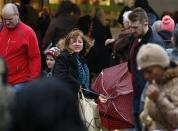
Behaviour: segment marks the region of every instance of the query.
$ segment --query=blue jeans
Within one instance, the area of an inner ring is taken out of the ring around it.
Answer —
[[[19,83],[12,86],[12,87],[15,92],[19,92],[19,91],[27,86],[29,82],[22,82],[24,83]]]

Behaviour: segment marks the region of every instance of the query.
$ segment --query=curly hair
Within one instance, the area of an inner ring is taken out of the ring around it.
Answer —
[[[75,29],[73,30],[66,36],[64,48],[71,53],[73,53],[73,52],[69,47],[69,45],[71,41],[71,39],[78,39],[76,38],[80,36],[82,38],[83,42],[83,48],[81,52],[80,51],[80,55],[85,56],[87,53],[88,48],[90,48],[90,44],[91,45],[89,41],[79,29]]]

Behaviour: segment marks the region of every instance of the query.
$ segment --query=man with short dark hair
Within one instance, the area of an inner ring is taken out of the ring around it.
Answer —
[[[130,13],[129,18],[131,22],[130,28],[134,36],[135,37],[131,43],[130,50],[128,65],[130,71],[132,75],[132,82],[134,90],[133,108],[135,124],[135,127],[137,131],[141,131],[141,126],[139,121],[140,105],[140,98],[143,90],[145,86],[146,81],[144,80],[143,76],[140,71],[139,72],[137,68],[136,57],[137,53],[139,49],[143,44],[147,44],[148,42],[155,43],[156,43],[164,47],[165,46],[163,41],[158,34],[154,33],[153,32],[151,28],[149,27],[148,23],[148,21],[149,23],[147,14],[142,8],[138,7],[139,8],[136,8]]]
[[[4,58],[7,64],[8,70],[8,83],[11,84],[14,90],[17,91],[25,87],[28,83],[30,81],[36,78],[40,75],[41,67],[40,52],[39,50],[37,38],[34,31],[28,26],[21,22],[19,18],[19,13],[17,8],[16,5],[15,5],[11,3],[7,3],[3,8],[2,13],[4,24],[2,31],[0,33],[0,56]]]

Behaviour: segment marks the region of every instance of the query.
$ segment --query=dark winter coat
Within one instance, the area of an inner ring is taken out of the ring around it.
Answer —
[[[168,48],[172,48],[173,46],[171,43],[172,32],[164,30],[159,31],[158,33],[161,37],[165,43],[165,48],[167,49]]]
[[[36,32],[37,31],[38,19],[38,15],[37,10],[36,10],[30,5],[26,4],[22,4],[19,8],[20,16],[21,21],[28,25]]]
[[[56,79],[61,80],[65,82],[70,85],[71,90],[72,90],[77,98],[78,95],[78,91],[79,93],[80,86],[84,86],[80,84],[79,79],[78,67],[76,58],[76,54],[71,54],[67,51],[65,51],[61,53],[57,59],[54,66],[53,71],[53,75]],[[91,93],[89,97],[96,99],[97,99],[98,95],[98,94],[94,93],[96,94]],[[85,62],[85,61],[81,56],[80,62],[84,64]]]
[[[78,20],[79,20],[79,14],[66,13],[62,13],[60,14],[59,14],[52,18],[48,28],[45,34],[43,41],[43,48],[46,47],[51,41],[53,44],[53,45],[57,44],[58,40],[65,37],[72,29],[76,28]]]
[[[1,57],[0,59],[0,131],[7,131],[8,127],[9,129],[11,118],[10,111],[12,107],[15,94],[13,90],[9,85],[8,87],[7,80],[7,69],[3,59]]]
[[[5,85],[7,86],[0,87],[0,130],[2,131],[6,131],[6,128],[7,130],[10,124],[11,118],[10,114],[10,110],[12,107],[15,94],[13,91],[12,87]]]
[[[87,57],[87,63],[90,70],[90,71],[98,74],[104,69],[110,66],[110,61],[111,57],[112,49],[111,45],[105,46],[105,41],[110,38],[112,37],[111,34],[110,28],[109,26],[105,26],[101,24],[101,23],[98,19],[94,18],[93,20],[93,24],[92,35],[94,39],[95,40],[94,45],[91,49]]]
[[[147,32],[142,38],[140,42],[136,43],[134,39],[132,43],[131,44],[130,53],[129,57],[130,57],[128,61],[128,66],[129,70],[132,74],[132,81],[134,93],[133,102],[133,111],[136,123],[136,128],[137,130],[141,130],[141,125],[139,125],[139,118],[138,118],[140,110],[140,98],[146,83],[146,81],[143,76],[142,72],[137,69],[136,57],[139,49],[141,46],[150,42],[151,43],[156,43],[164,47],[165,46],[163,42],[163,41],[158,34],[154,33],[150,27],[149,28]],[[133,45],[135,44],[138,46]]]
[[[158,44],[163,47],[165,47],[165,45],[163,41],[160,36],[156,33],[155,34],[149,26],[149,29],[146,34],[142,37],[142,39],[138,45],[139,46],[135,47],[134,52],[134,56],[132,56],[134,63],[133,68],[133,72],[131,72],[133,76],[134,80],[135,78],[135,84],[134,82],[133,86],[135,90],[133,90],[138,92],[135,92],[137,96],[139,96],[140,97],[143,90],[145,86],[146,81],[144,79],[142,74],[137,68],[136,58],[139,48],[144,44],[150,43],[154,43]],[[130,62],[131,64],[131,60],[129,57],[128,65],[129,71],[131,71],[131,67]],[[131,43],[131,45],[130,50],[133,45],[133,43]]]
[[[7,131],[86,131],[86,130],[80,117],[78,105],[71,91],[67,87],[69,86],[62,82],[64,81],[50,79],[43,79],[45,80],[41,80],[33,81],[33,82],[29,84],[27,88],[23,88],[21,91],[16,94],[15,99],[15,103],[14,107],[12,111],[12,123],[9,130]]]

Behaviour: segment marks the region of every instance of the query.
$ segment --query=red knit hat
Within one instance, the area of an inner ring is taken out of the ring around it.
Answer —
[[[56,47],[54,47],[50,48],[49,50],[47,50],[45,54],[47,55],[45,56],[50,55],[54,58],[56,59],[59,54],[60,54],[60,50]]]
[[[161,29],[164,30],[166,30],[172,32],[174,30],[175,26],[175,22],[174,21],[170,16],[166,15],[162,18],[162,20]]]

